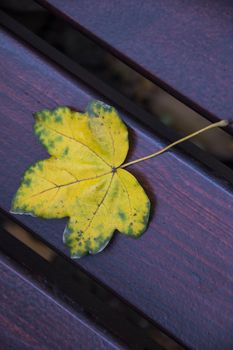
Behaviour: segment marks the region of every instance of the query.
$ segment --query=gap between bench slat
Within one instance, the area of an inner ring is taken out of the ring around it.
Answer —
[[[130,169],[143,185],[152,202],[152,214],[148,230],[138,241],[117,234],[108,248],[100,254],[73,262],[103,283],[161,327],[189,346],[196,349],[228,349],[233,343],[232,329],[233,325],[233,257],[232,253],[233,243],[233,195],[222,187],[190,160],[178,152],[173,151],[151,161],[136,165]],[[0,100],[1,105],[0,114],[1,125],[0,132],[0,162],[1,166],[0,179],[0,207],[5,211],[9,212],[11,200],[19,184],[21,176],[30,163],[48,156],[32,132],[33,121],[32,113],[45,107],[52,108],[58,105],[68,105],[82,111],[92,98],[104,99],[73,80],[69,80],[67,75],[5,32],[0,33],[0,87],[1,91]],[[16,216],[17,220],[26,226],[55,249],[64,254],[69,255],[62,242],[62,235],[66,220],[45,220],[24,216]],[[150,153],[161,147],[161,140],[147,132],[123,113],[120,113],[130,127],[131,150],[129,159],[137,158]]]

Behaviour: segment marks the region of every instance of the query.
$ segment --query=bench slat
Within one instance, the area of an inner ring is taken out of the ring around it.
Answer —
[[[156,159],[133,166],[131,170],[143,185],[153,204],[150,224],[147,232],[138,241],[117,234],[108,248],[100,254],[73,261],[79,266],[110,288],[152,320],[193,349],[230,349],[233,343],[233,219],[233,195],[217,183],[195,163],[177,151],[172,151]],[[98,96],[41,56],[4,31],[0,35],[0,122],[0,162],[1,166],[0,179],[0,207],[8,213],[12,198],[20,182],[20,176],[31,163],[48,156],[32,132],[33,123],[32,113],[43,108],[53,108],[58,105],[68,105],[82,111],[90,100],[94,98],[105,99]],[[62,242],[62,234],[67,220],[44,220],[27,216],[15,216],[17,220],[58,251],[69,255]],[[131,151],[128,159],[134,159],[153,152],[162,145],[162,140],[140,127],[137,123],[121,112],[122,116],[131,129]]]
[[[82,316],[77,314],[73,314],[56,300],[53,299],[38,286],[20,272],[15,270],[15,266],[0,253],[0,273],[1,277],[0,290],[1,297],[0,304],[0,339],[1,349],[54,349],[98,349],[109,350],[126,348],[119,345],[110,338],[105,335],[93,324],[88,321]]]
[[[215,1],[207,0],[195,2],[182,0],[148,0],[144,1],[136,0],[125,0],[111,1],[101,0],[95,1],[91,0],[79,1],[47,0],[40,0],[41,4],[47,6],[75,24],[81,30],[108,47],[113,53],[153,81],[164,88],[196,110],[200,113],[205,113],[211,120],[222,119],[232,119],[233,102],[231,88],[233,80],[233,54],[232,33],[233,7],[231,1]]]

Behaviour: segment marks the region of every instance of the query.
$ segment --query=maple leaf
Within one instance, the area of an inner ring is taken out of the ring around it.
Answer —
[[[132,237],[138,237],[146,230],[150,209],[150,202],[143,189],[132,174],[120,167],[124,161],[128,152],[128,132],[125,125],[114,108],[98,101],[92,101],[83,114],[72,110],[67,107],[59,107],[53,110],[45,109],[35,114],[35,132],[41,142],[46,148],[51,157],[37,162],[25,172],[20,186],[12,202],[12,213],[29,214],[47,219],[68,217],[69,220],[64,232],[64,241],[69,248],[72,258],[78,258],[88,253],[94,254],[103,250],[110,240],[115,230]]]

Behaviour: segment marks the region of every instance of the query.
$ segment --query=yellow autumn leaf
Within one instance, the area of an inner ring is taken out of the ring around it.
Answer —
[[[78,258],[88,253],[94,254],[103,250],[110,240],[115,230],[132,237],[138,237],[145,231],[148,221],[150,206],[149,199],[135,177],[127,171],[120,167],[125,160],[128,150],[128,132],[125,125],[114,108],[98,101],[92,101],[84,113],[73,111],[67,107],[59,107],[54,110],[43,110],[35,114],[35,132],[41,142],[46,148],[51,157],[45,160],[38,161],[25,172],[20,186],[12,202],[12,213],[29,214],[48,219],[68,217],[69,220],[64,232],[64,241],[69,248],[73,258]]]

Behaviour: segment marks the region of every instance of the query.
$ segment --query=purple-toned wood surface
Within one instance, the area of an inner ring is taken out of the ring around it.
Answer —
[[[89,256],[73,262],[113,290],[152,320],[193,349],[219,349],[230,350],[233,346],[233,194],[225,189],[187,157],[175,150],[157,158],[131,167],[130,169],[143,185],[152,203],[151,218],[148,230],[140,239],[136,240],[117,234],[107,249],[95,256]],[[21,176],[27,167],[37,160],[49,157],[33,133],[33,122],[32,113],[43,108],[53,108],[58,105],[68,105],[82,111],[91,99],[104,97],[97,96],[85,87],[26,46],[2,31],[0,35],[0,162],[0,207],[9,212],[12,198],[19,185]],[[62,234],[67,220],[44,220],[27,216],[14,216],[18,221],[25,225],[57,250],[69,256],[68,252],[62,242]],[[130,127],[131,150],[128,159],[133,159],[153,152],[161,147],[162,141],[154,135],[147,132],[121,111],[121,115]]]
[[[212,1],[208,0],[197,1],[177,0],[126,0],[78,0],[40,0],[41,4],[45,4],[77,25],[79,29],[83,30],[103,43],[122,59],[158,84],[162,86],[179,98],[201,113],[205,113],[211,119],[232,119],[233,103],[232,92],[233,84],[233,4],[231,0]]]
[[[0,289],[0,348],[5,350],[10,349],[24,350],[41,349],[45,350],[58,349],[87,350],[100,349],[102,350],[125,349],[125,347],[118,345],[82,316],[74,314],[43,291],[29,279],[15,270],[15,266],[13,266],[0,254],[0,274],[1,278]]]

